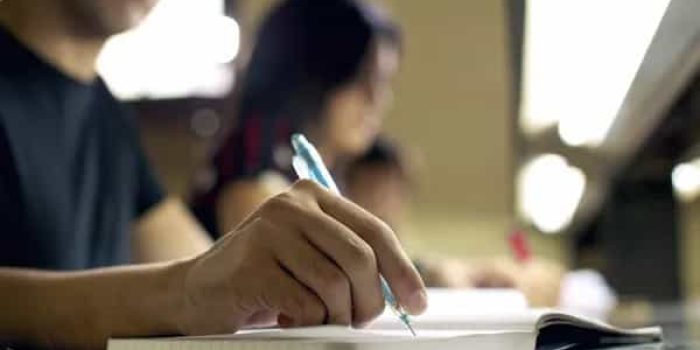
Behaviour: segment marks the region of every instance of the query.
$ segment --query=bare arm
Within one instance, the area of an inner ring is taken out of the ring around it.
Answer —
[[[66,273],[22,269],[0,268],[0,339],[21,344],[61,348],[102,348],[108,336],[171,334],[177,333],[176,315],[180,302],[177,298],[180,288],[177,276],[178,263],[134,266]]]
[[[211,246],[212,241],[181,201],[175,198],[168,198],[145,214],[136,224],[133,242],[134,244],[135,262],[144,263],[164,261],[194,256],[207,250]]]
[[[254,179],[232,182],[223,188],[216,203],[216,215],[219,232],[224,233],[229,232],[260,206],[267,199],[282,192],[288,188],[289,184],[282,176],[276,173],[271,172]]]
[[[180,262],[165,263],[94,270],[76,273],[52,272],[24,269],[0,268],[0,340],[12,335],[10,340],[53,347],[82,348],[104,347],[104,339],[110,336],[129,335],[133,336],[177,333],[175,313],[181,303],[177,301],[182,282],[175,279],[175,271]],[[136,261],[142,263],[173,260],[196,256],[206,251],[212,244],[211,240],[178,199],[169,198],[152,209],[137,221],[133,240]]]
[[[340,324],[364,324],[379,314],[384,307],[378,276],[380,272],[385,276],[400,303],[410,312],[417,313],[425,309],[426,301],[423,283],[388,226],[349,201],[331,194],[314,183],[301,181],[285,192],[269,200],[237,227],[234,233],[225,236],[206,252],[193,257],[171,262],[75,272],[48,272],[24,269],[0,268],[0,340],[59,348],[102,348],[109,337],[178,334],[207,334],[232,332],[252,324],[277,322],[286,326],[318,325],[325,322]]]

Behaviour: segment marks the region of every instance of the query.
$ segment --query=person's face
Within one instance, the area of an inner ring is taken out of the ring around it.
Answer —
[[[146,16],[156,4],[159,0],[61,0],[64,9],[70,18],[74,21],[76,29],[82,35],[98,37],[107,37],[132,28],[139,24]]]
[[[360,154],[366,150],[377,136],[380,130],[384,114],[392,101],[392,93],[391,82],[398,68],[399,60],[398,50],[390,44],[379,42],[366,59],[363,75],[362,77],[338,89],[332,94],[326,107],[325,136],[328,144],[332,146],[336,152],[347,155],[355,155]]]

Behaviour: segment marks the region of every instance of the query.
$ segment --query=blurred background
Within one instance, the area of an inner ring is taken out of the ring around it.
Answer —
[[[409,250],[460,257],[508,255],[507,234],[519,227],[529,232],[535,254],[558,262],[571,269],[592,268],[602,273],[626,305],[646,305],[676,300],[700,300],[700,181],[700,2],[693,0],[532,0],[426,1],[377,0],[403,27],[405,43],[401,66],[395,87],[394,105],[385,124],[385,132],[404,146],[416,175],[417,187],[403,236]],[[146,150],[169,191],[185,196],[221,132],[234,123],[231,111],[239,72],[244,69],[258,23],[275,0],[161,0],[153,14],[137,29],[111,39],[99,60],[99,69],[116,95],[137,109]]]

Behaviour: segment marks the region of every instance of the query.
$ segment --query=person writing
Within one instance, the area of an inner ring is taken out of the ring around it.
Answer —
[[[163,193],[142,153],[130,113],[115,100],[95,71],[95,60],[106,39],[137,24],[156,3],[151,0],[7,0],[0,2],[0,49],[4,58],[0,70],[0,311],[0,344],[5,347],[101,348],[110,336],[228,333],[257,324],[296,326],[329,323],[364,325],[384,308],[379,281],[379,272],[387,279],[400,304],[410,313],[419,313],[427,306],[423,283],[388,225],[366,211],[308,181],[297,182],[266,201],[214,244],[181,203]]]
[[[398,70],[401,52],[401,33],[399,27],[381,12],[363,1],[337,0],[287,0],[273,8],[261,24],[249,63],[237,92],[236,121],[216,150],[211,163],[200,178],[210,180],[196,183],[191,204],[192,210],[200,221],[216,237],[238,224],[268,198],[277,194],[296,178],[292,168],[291,134],[298,133],[306,135],[317,148],[347,197],[399,229],[410,195],[410,176],[387,142],[378,137],[385,113],[392,100],[391,83]],[[526,292],[538,306],[541,292],[529,293],[530,285],[539,285],[544,279],[509,264],[496,263],[493,259],[473,261],[435,257],[413,256],[426,282],[435,287],[516,287]],[[551,305],[554,299],[548,297],[546,305]]]

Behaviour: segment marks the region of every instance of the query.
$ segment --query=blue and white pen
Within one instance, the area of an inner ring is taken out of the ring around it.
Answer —
[[[314,181],[318,183],[337,195],[342,195],[324,164],[320,155],[314,146],[301,134],[293,134],[291,140],[292,146],[295,152],[292,163],[294,169],[297,175],[300,179],[306,179]],[[396,300],[388,284],[384,278],[380,275],[380,281],[384,299],[414,337],[416,334],[410,323],[409,317]]]

